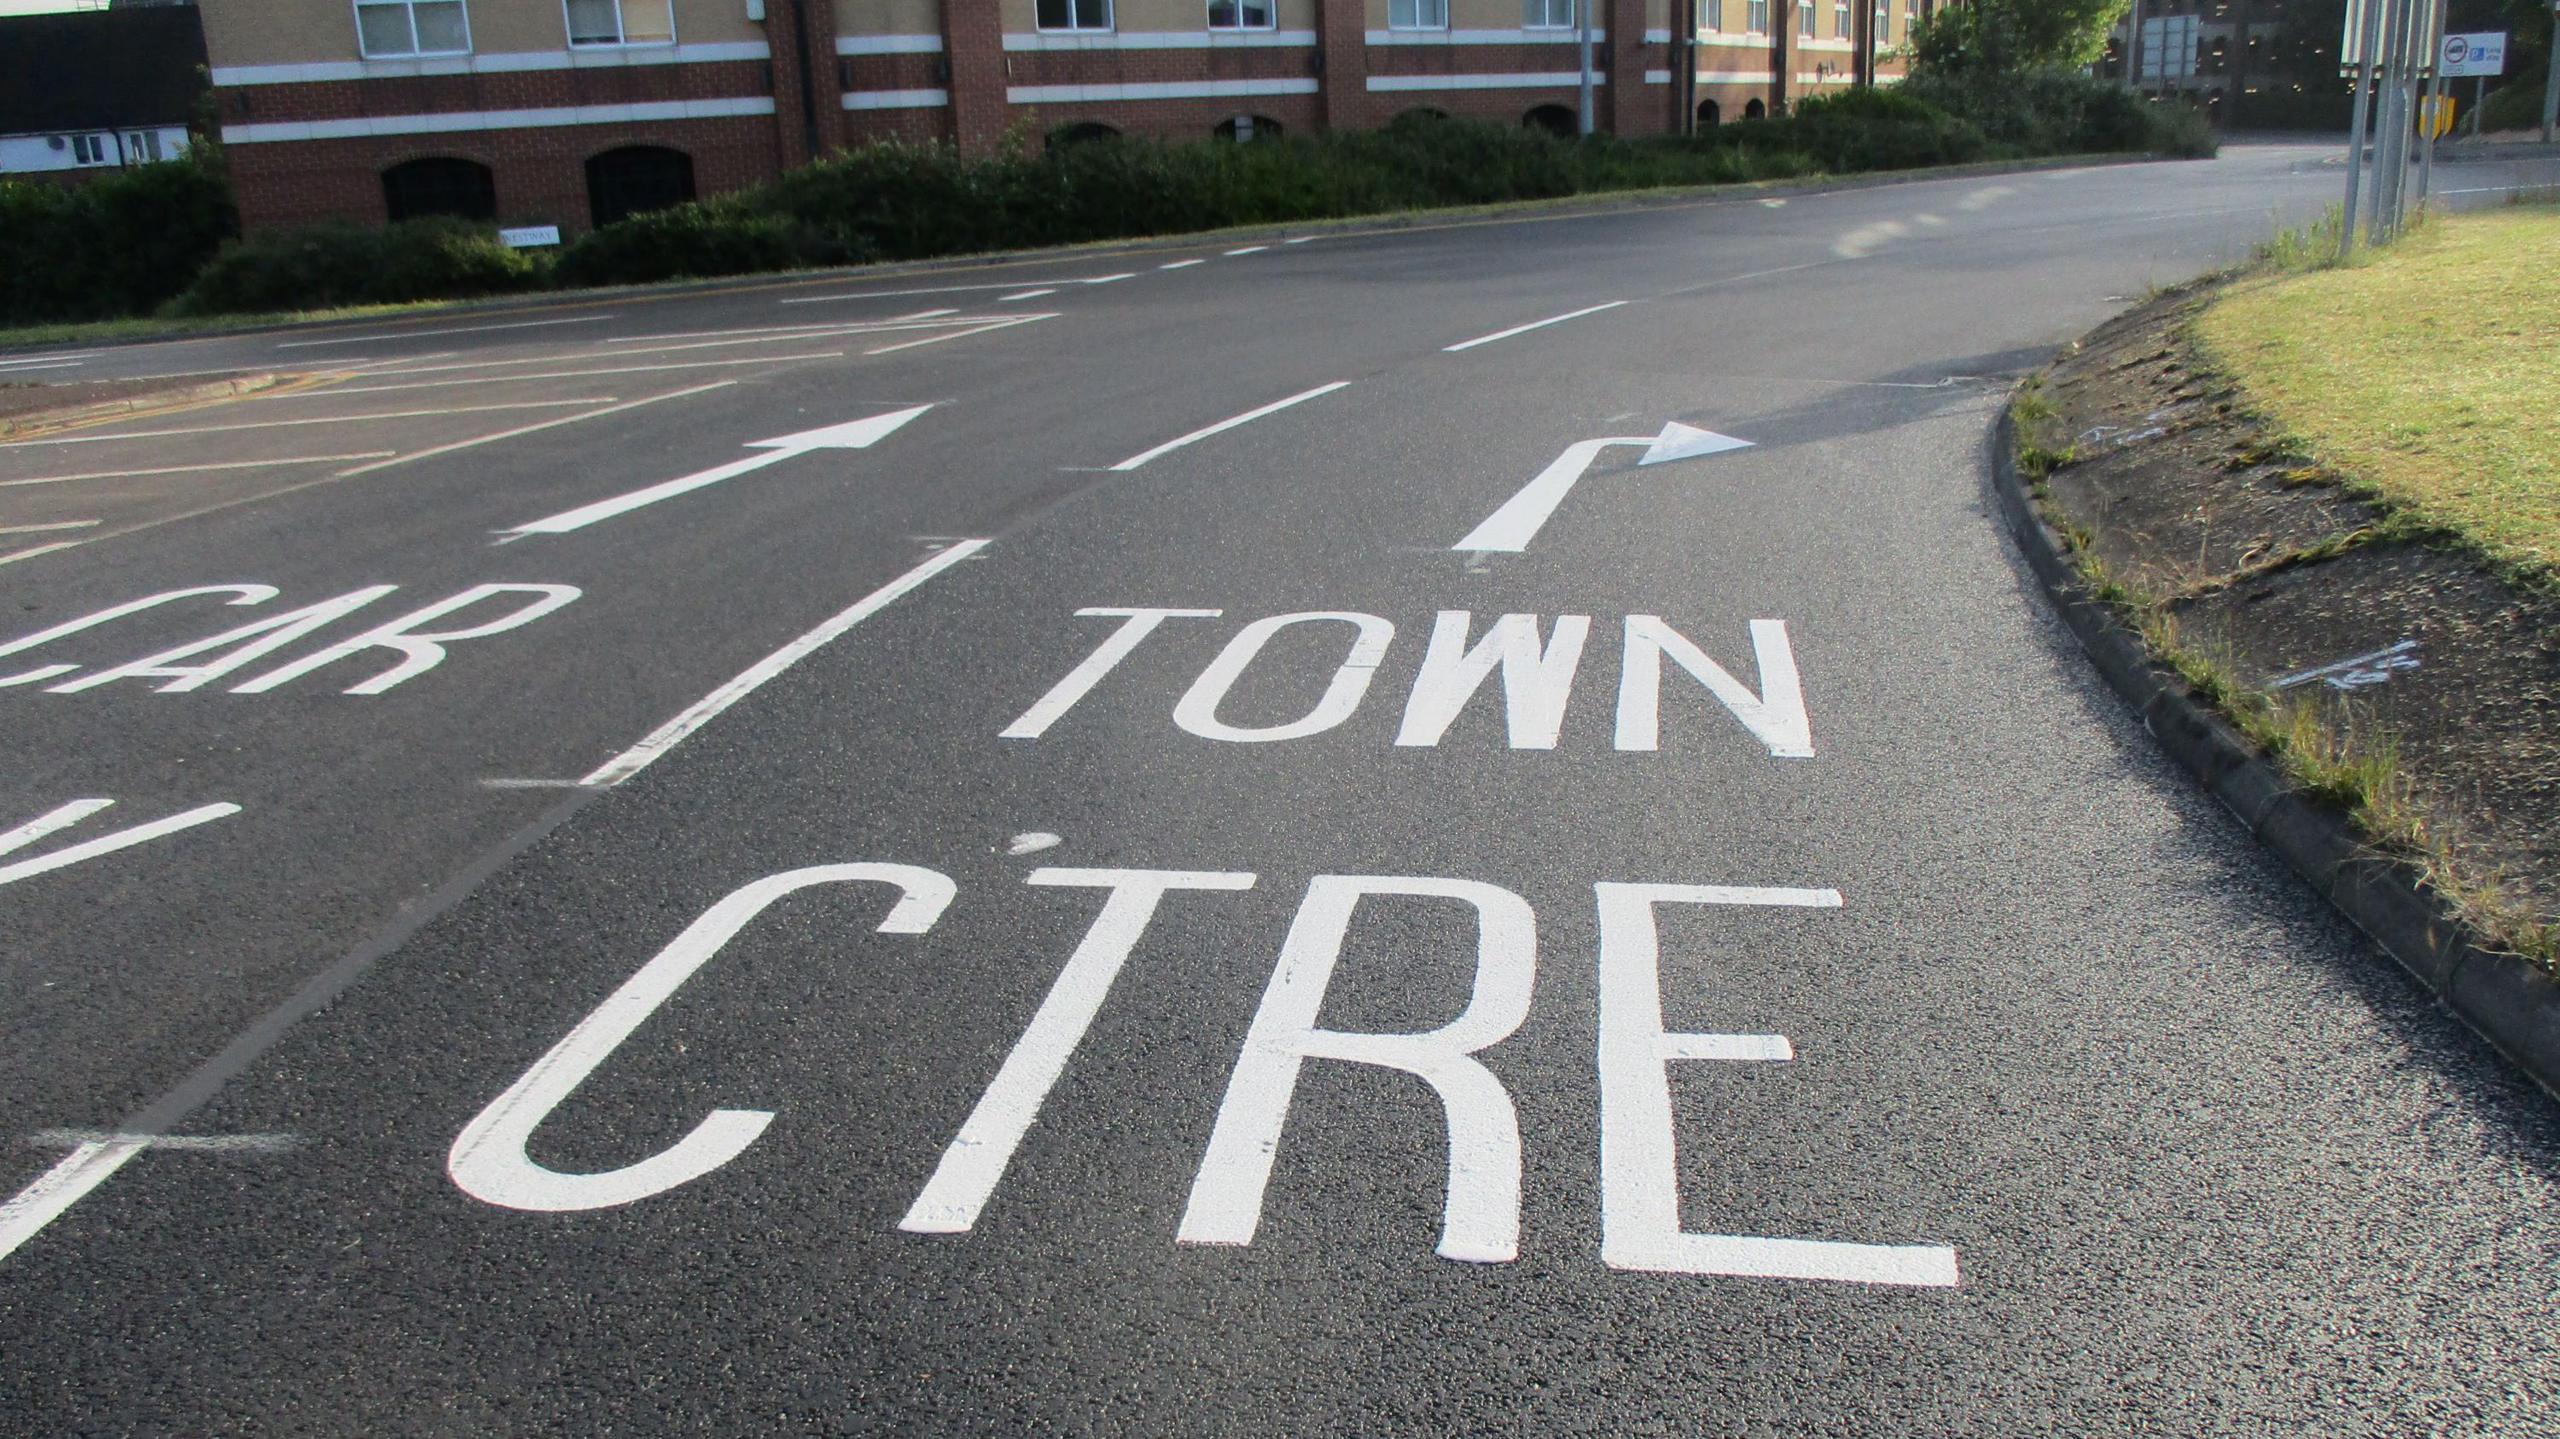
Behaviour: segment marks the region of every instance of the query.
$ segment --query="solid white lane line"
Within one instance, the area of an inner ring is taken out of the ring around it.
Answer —
[[[60,1128],[41,1131],[30,1137],[30,1143],[41,1146],[79,1146],[97,1144],[133,1144],[148,1148],[195,1152],[230,1153],[283,1153],[302,1146],[305,1141],[298,1135],[275,1133],[203,1136],[163,1135],[97,1130]]]
[[[1444,347],[1444,353],[1456,353],[1582,317],[1622,306],[1629,302],[1621,300],[1597,305],[1517,326]]]
[[[0,526],[0,535],[37,533],[90,528],[103,523],[98,519]]]
[[[44,363],[0,362],[0,373],[11,374],[79,367],[85,365],[85,361],[74,360]]]
[[[147,1146],[133,1140],[83,1143],[14,1197],[0,1204],[0,1260],[5,1260],[14,1250],[43,1229],[53,1219],[107,1179]]]
[[[349,423],[544,408],[560,408],[613,403],[614,396],[593,396],[570,399],[492,403],[485,405],[278,420],[51,438],[11,442],[0,448],[68,445],[233,432],[271,428]]]
[[[1270,249],[1269,245],[1252,245],[1229,250],[1224,253],[1226,257],[1236,257],[1260,253]]]
[[[495,376],[468,376],[393,384],[314,388],[271,397],[278,400],[379,393],[497,383],[513,383],[614,375],[651,373],[719,367],[777,365],[800,361],[845,357],[845,350],[724,360],[679,362]]]
[[[958,309],[944,307],[913,312],[903,315],[892,317],[886,323],[896,323],[926,320],[958,314]]]
[[[56,542],[6,554],[0,554],[0,565],[5,565],[80,546],[88,542],[82,539]]]
[[[377,459],[395,455],[397,451],[377,451],[335,455],[325,455],[120,470],[0,480],[0,488],[64,483],[77,481],[262,468]]]
[[[866,357],[883,355],[1008,328],[1057,317],[1053,312],[1017,316],[967,329],[864,351]]]
[[[1347,387],[1352,382],[1336,381],[1265,405],[1182,436],[1131,457],[1111,467],[1115,471],[1130,471],[1170,452],[1304,402]]]
[[[47,352],[9,357],[0,363],[28,363],[47,361],[91,358],[106,352],[96,349],[91,350]]]
[[[579,782],[584,785],[609,786],[625,782],[719,714],[812,653],[935,576],[988,547],[989,539],[966,539],[954,543],[761,660],[657,728],[631,748],[605,762]]]
[[[1023,277],[1005,282],[969,284],[917,288],[889,291],[851,292],[784,298],[777,302],[784,305],[801,305],[875,299],[902,298],[1016,289],[1031,282]],[[1073,277],[1061,277],[1057,283],[1105,283],[1109,280],[1128,276],[1114,276],[1095,281]]]
[[[240,812],[239,804],[225,802],[212,804],[111,833],[55,851],[0,866],[0,885],[5,885],[111,853]]]
[[[1176,270],[1200,265],[1205,263],[1205,258],[1190,258],[1167,263],[1157,266],[1161,270]]]
[[[377,333],[357,336],[280,343],[276,348],[283,350],[375,342],[388,342],[453,335],[516,330],[574,324],[604,322],[615,317],[609,315],[586,316],[418,331]]]
[[[89,817],[113,806],[114,800],[106,798],[87,798],[69,802],[0,834],[0,854],[6,854],[28,846],[51,834],[72,826]]]
[[[737,384],[735,380],[722,380],[681,390],[614,404],[597,409],[446,444],[415,452],[399,454],[340,472],[330,478],[351,477],[617,413],[668,400],[688,397]]]
[[[999,297],[999,303],[1010,303],[1028,300],[1054,294],[1056,291],[1054,287],[1030,289]]]

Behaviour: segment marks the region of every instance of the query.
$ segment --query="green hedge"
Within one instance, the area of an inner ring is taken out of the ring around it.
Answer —
[[[299,310],[485,296],[542,287],[548,281],[547,264],[504,245],[490,228],[455,219],[424,219],[372,229],[343,224],[267,233],[224,246],[168,309],[180,315]]]
[[[151,312],[183,289],[236,226],[225,178],[215,157],[193,149],[179,159],[105,173],[74,187],[41,180],[0,180],[0,324],[80,321]]]
[[[2031,154],[2133,152],[2202,157],[2214,154],[2217,146],[2208,119],[2200,110],[2179,102],[2149,102],[2117,84],[2077,71],[2033,71],[1986,76],[1923,73],[1913,75],[1898,88],[1900,94],[1977,125],[1992,142]]]

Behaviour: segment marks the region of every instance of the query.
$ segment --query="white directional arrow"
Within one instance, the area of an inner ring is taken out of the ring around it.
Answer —
[[[1672,421],[1655,437],[1611,437],[1577,442],[1452,548],[1459,551],[1519,553],[1527,546],[1605,448],[1616,446],[1643,447],[1646,452],[1638,461],[1639,467],[1693,458],[1749,447],[1751,442]]]
[[[567,533],[655,503],[713,485],[817,449],[866,449],[927,411],[932,405],[921,405],[845,423],[754,442],[746,446],[763,453],[501,531],[502,543],[530,535]]]

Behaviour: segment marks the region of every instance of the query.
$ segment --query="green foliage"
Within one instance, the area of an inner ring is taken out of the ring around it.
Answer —
[[[0,325],[94,319],[153,310],[179,291],[236,226],[218,158],[193,147],[178,160],[128,168],[70,187],[47,181],[0,181]]]
[[[1909,41],[1913,75],[1954,76],[2003,76],[2050,69],[2071,69],[2087,65],[2103,53],[2109,29],[2124,12],[2120,0],[1973,0],[1967,4],[1946,6],[1915,27]]]
[[[1993,142],[2031,153],[2143,152],[2194,157],[2210,156],[2217,145],[2203,113],[2178,102],[2151,102],[2117,85],[2078,71],[2042,70],[2005,74],[1935,72],[1915,75],[1900,87],[1907,95],[1974,124]]]
[[[2482,133],[2537,129],[2540,124],[2544,86],[2540,72],[2536,71],[2523,78],[2512,79],[2487,95],[2480,109],[2480,129]]]
[[[559,256],[553,279],[561,285],[573,287],[618,283],[636,283],[783,270],[803,265],[812,251],[798,227],[780,216],[741,213],[733,203],[717,201],[687,204],[639,214],[584,237]]]
[[[540,287],[547,278],[543,264],[501,243],[492,229],[460,220],[438,218],[409,221],[379,229],[342,225],[266,233],[225,246],[169,308],[177,315],[296,310],[482,296]]]

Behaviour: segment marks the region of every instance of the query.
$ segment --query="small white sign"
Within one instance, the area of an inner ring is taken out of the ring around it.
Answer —
[[[2442,73],[2448,78],[2471,77],[2493,77],[2503,74],[2504,56],[2508,35],[2504,31],[2447,35],[2444,39]]]
[[[530,248],[556,246],[561,243],[561,231],[557,225],[503,228],[498,232],[502,242],[512,248]]]

